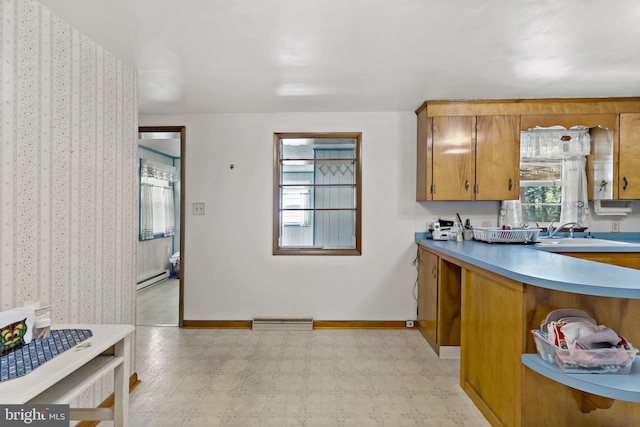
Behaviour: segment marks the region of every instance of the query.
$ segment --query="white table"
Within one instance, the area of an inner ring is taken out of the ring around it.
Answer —
[[[0,383],[0,404],[68,404],[81,393],[102,377],[111,372],[114,376],[114,408],[70,408],[70,420],[113,420],[116,427],[128,427],[129,399],[129,384],[132,337],[134,329],[133,325],[107,325],[83,324],[81,325],[56,325],[51,329],[88,329],[93,332],[93,336],[48,361],[27,375]]]

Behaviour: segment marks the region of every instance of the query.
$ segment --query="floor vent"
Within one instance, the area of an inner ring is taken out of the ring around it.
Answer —
[[[313,319],[303,319],[295,318],[297,319],[285,318],[254,318],[252,321],[252,330],[267,331],[309,331],[313,330]]]

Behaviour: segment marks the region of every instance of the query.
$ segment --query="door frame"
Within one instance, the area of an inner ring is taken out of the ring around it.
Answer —
[[[139,132],[178,132],[180,135],[180,226],[180,239],[179,243],[180,259],[179,291],[178,326],[183,329],[184,321],[184,286],[185,268],[184,257],[185,227],[185,191],[186,139],[186,126],[139,126]]]

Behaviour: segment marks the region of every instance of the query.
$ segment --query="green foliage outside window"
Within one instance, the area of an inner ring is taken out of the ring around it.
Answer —
[[[561,206],[562,190],[560,186],[537,186],[533,187],[523,187],[522,206],[525,220],[530,223],[538,223],[543,224],[555,220],[559,220],[561,211]]]

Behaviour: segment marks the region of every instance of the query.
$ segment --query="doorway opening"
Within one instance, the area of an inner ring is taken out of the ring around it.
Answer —
[[[183,326],[184,268],[184,193],[185,126],[146,126],[139,127],[138,148],[140,166],[139,173],[140,194],[139,201],[139,221],[136,308],[136,324],[150,326]]]

